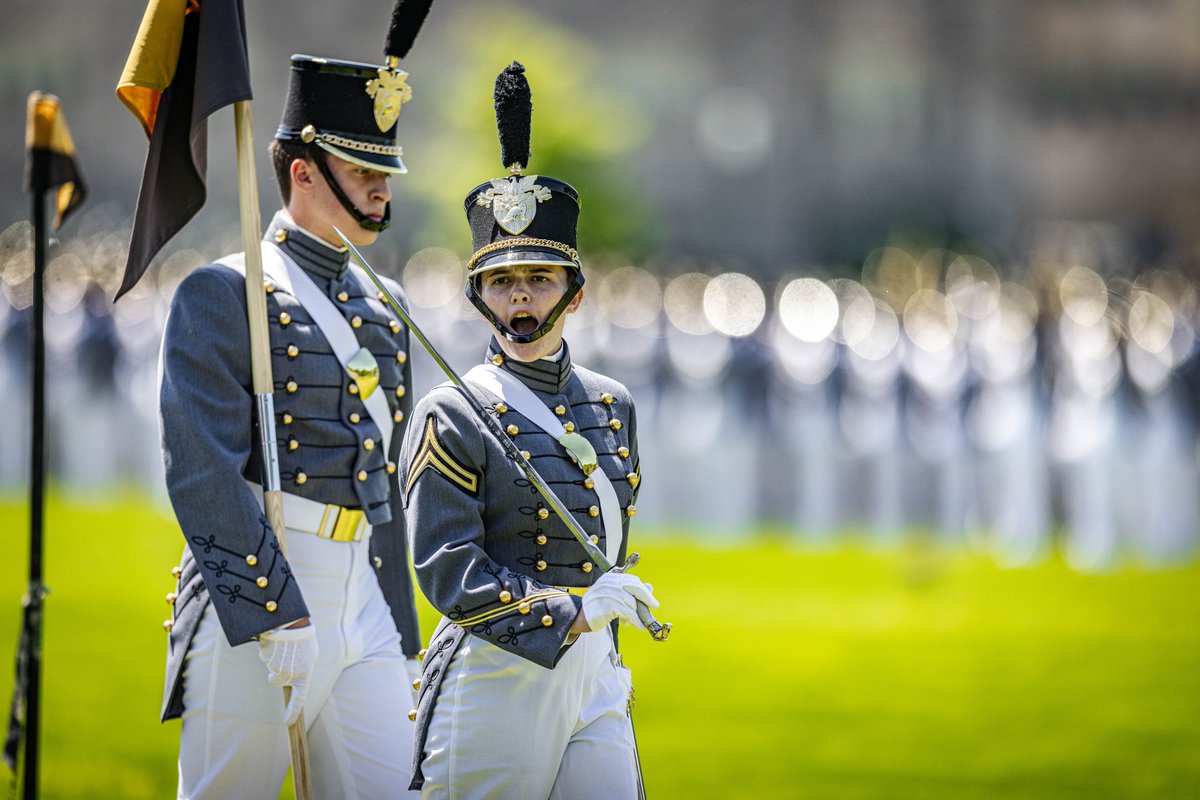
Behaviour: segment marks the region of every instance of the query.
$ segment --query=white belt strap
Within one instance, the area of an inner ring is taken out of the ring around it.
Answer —
[[[324,335],[340,362],[346,366],[362,347],[349,324],[327,296],[322,293],[298,265],[272,242],[262,241],[263,273],[281,287],[295,297],[311,316]],[[367,411],[379,429],[385,449],[390,446],[394,424],[384,393],[377,390],[368,397],[362,399]],[[244,254],[234,254],[218,261],[244,274]]]
[[[464,379],[496,396],[553,437],[556,441],[566,434],[566,430],[558,419],[527,386],[514,376],[491,364],[478,364],[467,372]],[[602,467],[589,474],[598,496],[602,522],[606,536],[606,555],[611,564],[617,565],[623,535],[623,530],[618,500],[614,489]]]

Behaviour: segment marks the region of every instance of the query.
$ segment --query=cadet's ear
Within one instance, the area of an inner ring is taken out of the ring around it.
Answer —
[[[309,160],[302,158],[296,158],[291,163],[289,170],[293,191],[309,192],[315,187],[315,165]]]
[[[574,313],[581,304],[584,296],[584,289],[581,287],[572,300],[568,305],[565,310],[566,313]]]

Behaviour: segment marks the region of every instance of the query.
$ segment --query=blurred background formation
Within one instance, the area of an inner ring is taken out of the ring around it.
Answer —
[[[605,4],[463,0],[435,8],[407,68],[415,96],[398,121],[409,174],[393,180],[393,227],[368,254],[377,268],[402,280],[420,323],[460,370],[482,358],[488,333],[460,292],[470,246],[461,201],[481,176],[502,174],[491,112],[491,78],[514,57],[526,64],[535,95],[532,171],[568,179],[583,197],[579,242],[588,278],[584,308],[569,322],[567,338],[577,362],[624,380],[636,396],[645,480],[638,518],[716,541],[771,526],[818,545],[852,534],[884,544],[912,539],[972,547],[1011,565],[1032,564],[1057,551],[1079,570],[1191,560],[1200,537],[1200,135],[1200,0],[795,2],[613,1]],[[112,92],[142,7],[49,1],[9,8],[0,65],[0,136],[19,143],[25,95],[34,86],[62,97],[91,197],[51,246],[47,291],[51,470],[70,490],[101,493],[129,483],[159,491],[162,471],[156,418],[157,346],[173,289],[189,270],[239,248],[231,112],[210,121],[209,201],[132,293],[115,304],[146,145]],[[278,120],[291,52],[377,61],[388,4],[355,0],[281,16],[275,4],[246,3],[264,220],[276,202],[265,148]],[[28,475],[28,314],[33,264],[18,145],[0,156],[0,349],[0,491],[20,492]],[[431,361],[414,353],[418,391],[441,381]]]

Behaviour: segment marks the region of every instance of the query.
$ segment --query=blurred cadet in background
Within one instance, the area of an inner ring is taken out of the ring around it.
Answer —
[[[406,796],[413,725],[408,718],[419,639],[394,462],[410,405],[407,330],[389,312],[365,274],[349,266],[346,248],[334,246],[336,225],[358,244],[372,244],[389,223],[390,176],[406,172],[396,141],[396,115],[409,94],[404,72],[388,67],[296,55],[291,59],[291,79],[282,120],[270,149],[284,208],[267,225],[263,254],[288,557],[284,557],[261,507],[247,324],[241,253],[193,271],[177,287],[162,342],[161,418],[168,490],[187,544],[177,576],[162,719],[182,717],[179,768],[179,797],[276,797],[290,762],[285,727],[304,712],[309,734],[314,797],[378,798]],[[291,702],[284,708],[278,686],[292,687]],[[354,357],[342,364],[347,340]]]
[[[418,583],[435,608],[445,614],[428,647],[419,694],[413,785],[426,797],[563,798],[634,798],[638,793],[637,755],[630,716],[631,682],[615,646],[618,621],[640,627],[635,600],[657,607],[650,586],[631,574],[601,571],[508,455],[456,386],[443,384],[418,402],[400,461]],[[515,62],[496,79],[496,108],[503,163],[511,175],[475,187],[465,199],[474,253],[468,264],[466,294],[494,332],[485,362],[465,377],[529,464],[533,465],[612,564],[623,564],[640,478],[634,405],[624,385],[574,364],[562,335],[567,319],[581,304],[584,278],[575,243],[580,200],[574,188],[558,179],[523,173],[528,163],[531,102],[523,66]]]

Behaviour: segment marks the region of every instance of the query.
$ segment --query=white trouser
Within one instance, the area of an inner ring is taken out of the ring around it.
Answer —
[[[414,702],[396,627],[369,562],[369,535],[358,542],[339,542],[288,530],[289,561],[309,609],[320,652],[309,685],[304,711],[308,729],[313,797],[370,799],[416,797],[408,790],[414,724],[406,716]],[[255,642],[230,648],[211,604],[206,610],[186,658],[184,670],[184,705],[179,758],[178,798],[277,798],[289,764],[282,690],[271,687]]]
[[[468,635],[450,663],[436,703],[425,746],[423,798],[540,800],[544,798],[623,800],[637,797],[635,747],[627,706],[631,685],[628,669],[614,664],[611,634],[606,630],[583,635],[551,671],[510,653],[482,639]]]

